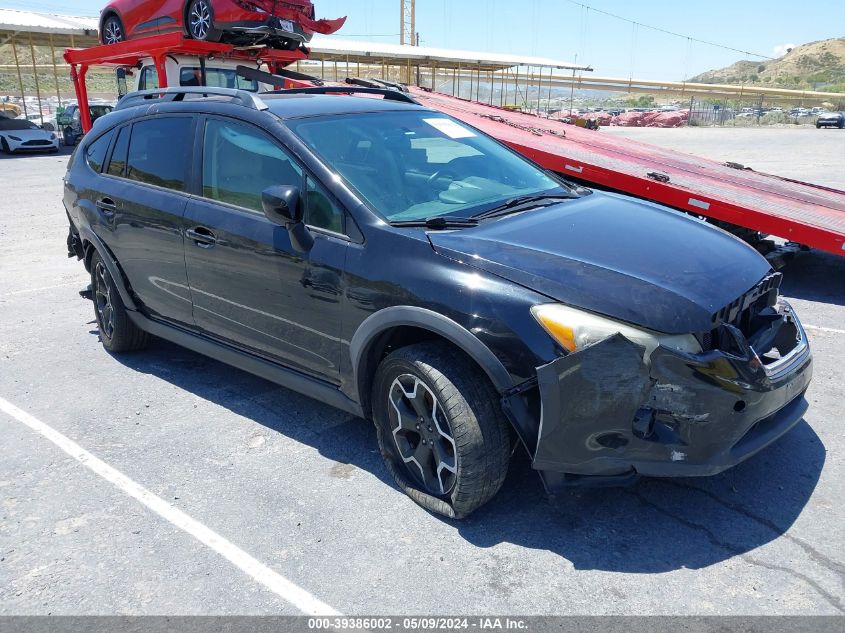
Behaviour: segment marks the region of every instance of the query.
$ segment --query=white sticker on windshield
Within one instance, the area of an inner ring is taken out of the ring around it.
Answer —
[[[424,119],[424,121],[452,139],[467,138],[476,137],[475,133],[452,120],[443,118],[431,118],[429,119]]]

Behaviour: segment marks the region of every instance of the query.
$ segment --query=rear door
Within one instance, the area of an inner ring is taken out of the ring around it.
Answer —
[[[191,300],[184,260],[183,227],[192,154],[195,119],[190,115],[159,115],[119,128],[109,162],[101,179],[107,183],[98,202],[103,213],[109,215],[112,236],[108,243],[147,313],[151,316],[189,326],[193,325]]]
[[[280,143],[258,127],[232,119],[208,117],[202,138],[197,140],[202,157],[195,180],[201,182],[200,197],[192,198],[187,208],[185,257],[194,305],[195,324],[206,333],[315,376],[337,382],[340,353],[340,304],[343,288],[343,269],[349,240],[343,235],[344,215],[336,201],[313,180],[307,181],[303,169]],[[261,206],[261,191],[273,185],[290,185],[303,188],[303,204],[307,205],[306,213],[316,225],[314,247],[307,253],[298,253],[292,248],[287,230],[265,219]]]

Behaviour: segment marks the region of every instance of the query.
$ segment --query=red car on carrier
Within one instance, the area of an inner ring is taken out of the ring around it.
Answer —
[[[342,28],[346,18],[316,20],[314,6],[310,0],[112,0],[100,14],[100,41],[104,44],[114,44],[128,39],[180,31],[194,39],[206,41],[223,41],[237,45],[264,45],[289,50],[294,50],[310,41],[314,33],[331,34]]]

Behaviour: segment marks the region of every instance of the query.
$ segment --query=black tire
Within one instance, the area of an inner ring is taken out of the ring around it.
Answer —
[[[114,14],[110,14],[103,23],[103,27],[101,37],[101,43],[105,45],[110,45],[119,43],[125,41],[126,36],[123,24],[120,18]]]
[[[845,129],[845,121],[841,121],[840,123],[839,121],[838,128],[841,129]]]
[[[92,257],[90,264],[91,276],[91,287],[96,319],[100,333],[100,338],[105,349],[113,353],[129,352],[143,349],[149,344],[150,335],[136,326],[130,319],[114,282],[99,253],[95,252]]]
[[[816,123],[815,127],[818,129],[819,129],[823,126],[819,123]]]
[[[195,40],[204,41],[217,42],[222,39],[222,32],[214,27],[214,16],[211,0],[191,0],[187,7],[185,18],[185,28],[188,35]]]
[[[3,139],[0,139],[0,150],[2,150],[2,153],[11,154],[10,148],[5,138],[1,138]]]
[[[506,478],[511,450],[511,431],[499,405],[499,395],[480,368],[459,351],[445,343],[422,343],[398,349],[383,360],[377,370],[372,390],[373,418],[383,459],[399,487],[416,502],[428,510],[452,518],[463,518],[493,498]],[[425,409],[430,406],[435,425],[424,423],[420,411],[407,396],[412,387],[416,404]],[[419,454],[426,467],[408,459]],[[437,474],[426,483],[425,471]]]

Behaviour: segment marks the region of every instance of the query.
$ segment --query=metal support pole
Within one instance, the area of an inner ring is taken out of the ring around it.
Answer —
[[[91,113],[88,98],[86,81],[86,77],[88,69],[87,65],[81,65],[74,79],[83,132],[87,133],[92,127]]]
[[[58,106],[62,106],[60,91],[58,75],[58,71],[56,61],[56,55],[53,40],[53,36],[51,33],[49,36],[51,56],[52,66],[53,64],[54,79],[57,98]]]
[[[22,103],[25,117],[28,118],[28,110],[26,105],[24,85],[22,78],[16,44],[14,36],[11,41],[13,53],[21,94]]]
[[[470,89],[469,98],[470,102],[472,100],[473,90],[473,78],[474,80],[473,74],[471,68],[470,70]]]
[[[543,66],[539,67],[538,80],[538,99],[537,114],[539,117],[541,108],[542,90],[542,67]]]
[[[166,67],[166,54],[159,54],[154,59],[158,77],[159,88],[168,88],[168,81]],[[87,68],[85,68],[86,72]]]
[[[30,32],[29,37],[29,42],[31,54],[31,59],[35,83],[38,107],[38,111],[42,127],[44,124],[43,112],[38,72],[36,62],[36,58],[32,35]]]

